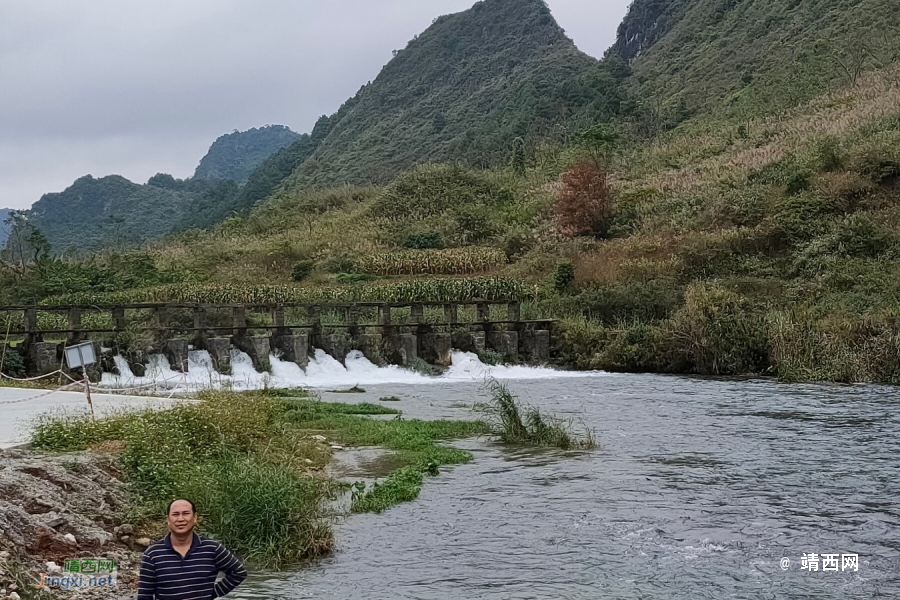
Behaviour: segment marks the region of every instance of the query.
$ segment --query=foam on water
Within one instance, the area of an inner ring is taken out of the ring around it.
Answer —
[[[311,357],[305,371],[294,363],[271,356],[271,373],[260,373],[254,369],[251,359],[245,352],[232,350],[232,375],[222,375],[215,371],[210,354],[205,351],[189,351],[188,373],[181,373],[172,369],[167,359],[161,355],[151,355],[144,377],[136,377],[124,359],[116,355],[115,360],[120,376],[104,373],[100,387],[126,391],[145,390],[196,391],[202,389],[229,389],[244,390],[277,387],[335,388],[366,384],[422,384],[482,380],[488,377],[499,379],[539,379],[569,377],[583,377],[591,374],[580,372],[567,372],[541,367],[507,366],[487,366],[474,353],[452,352],[452,365],[440,376],[431,377],[395,366],[378,367],[356,350],[348,354],[343,364],[318,348]]]

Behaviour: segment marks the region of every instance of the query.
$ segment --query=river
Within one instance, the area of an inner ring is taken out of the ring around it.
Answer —
[[[287,573],[255,573],[234,597],[242,599],[442,599],[753,598],[900,598],[900,399],[895,388],[871,386],[789,385],[764,380],[732,381],[645,375],[552,376],[541,372],[539,378],[507,381],[522,400],[581,420],[594,429],[601,448],[586,453],[510,448],[483,438],[458,442],[475,455],[472,463],[444,469],[439,476],[427,479],[419,499],[379,514],[351,515],[338,523],[336,553]],[[366,385],[366,395],[324,394],[326,400],[361,402],[396,394],[407,418],[474,418],[469,406],[486,396],[481,383],[461,378],[435,383]],[[819,571],[801,570],[803,553],[817,553]],[[837,571],[823,571],[822,554],[837,555]],[[858,571],[841,564],[848,554],[858,554]]]

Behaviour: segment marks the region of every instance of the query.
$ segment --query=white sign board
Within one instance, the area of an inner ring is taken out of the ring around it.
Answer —
[[[71,346],[65,348],[66,360],[67,364],[70,369],[79,368],[96,363],[97,360],[93,342],[86,342]]]

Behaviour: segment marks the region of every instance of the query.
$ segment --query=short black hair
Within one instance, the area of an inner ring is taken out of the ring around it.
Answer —
[[[170,502],[167,508],[166,515],[167,517],[171,511],[171,506],[177,501],[186,501],[190,504],[192,509],[192,513],[196,514],[196,509],[195,504],[191,500],[183,498],[176,498]]]

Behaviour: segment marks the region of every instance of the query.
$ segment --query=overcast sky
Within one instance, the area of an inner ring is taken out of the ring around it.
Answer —
[[[374,79],[395,50],[429,26],[435,17],[468,9],[475,0],[0,0],[0,207],[27,208],[44,193],[64,190],[79,176],[119,174],[141,184],[158,171],[188,178],[209,146],[221,134],[269,124],[284,124],[299,132],[308,132],[319,115],[333,113],[365,83]],[[610,45],[631,0],[547,0],[556,18],[582,51],[599,58]]]

